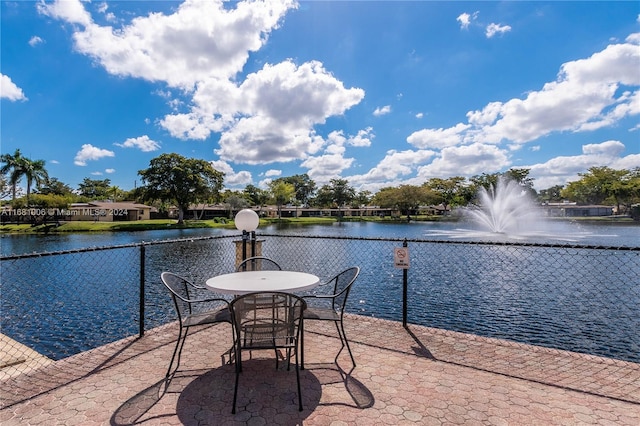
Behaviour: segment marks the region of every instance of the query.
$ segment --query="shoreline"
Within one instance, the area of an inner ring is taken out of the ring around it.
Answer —
[[[116,232],[130,232],[154,230],[180,229],[217,228],[235,229],[235,225],[232,219],[221,218],[213,220],[185,220],[183,224],[178,225],[177,220],[169,219],[156,219],[141,221],[96,222],[82,221],[74,221],[36,225],[28,224],[6,224],[0,225],[0,235],[38,235],[76,233]],[[307,225],[329,224],[341,221],[346,222],[407,223],[412,222],[456,222],[460,219],[456,216],[411,216],[409,221],[405,215],[399,218],[361,217],[355,216],[340,218],[335,217],[313,218],[302,218],[260,219],[260,226],[276,224]],[[546,220],[615,225],[640,225],[640,221],[636,221],[629,217],[617,217],[547,217]]]

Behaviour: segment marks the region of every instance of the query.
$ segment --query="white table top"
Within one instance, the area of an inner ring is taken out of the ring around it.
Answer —
[[[237,272],[221,275],[211,278],[206,281],[206,287],[214,291],[224,294],[231,294],[238,295],[253,292],[264,292],[273,291],[292,292],[311,289],[320,284],[319,277],[308,273],[289,271],[281,271],[267,270],[265,271],[253,271]]]

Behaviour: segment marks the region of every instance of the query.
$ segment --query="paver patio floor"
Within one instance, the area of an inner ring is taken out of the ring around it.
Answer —
[[[239,425],[310,425],[473,424],[524,425],[559,424],[640,425],[640,364],[607,359],[411,325],[406,330],[400,323],[351,315],[345,321],[357,365],[350,373],[350,359],[344,350],[337,365],[333,359],[340,346],[333,324],[305,323],[305,370],[301,372],[304,411],[298,412],[295,372],[286,370],[286,362],[276,371],[273,351],[258,352],[243,362],[236,415],[231,414],[235,373],[224,353],[231,345],[231,329],[225,324],[205,327],[188,336],[179,371],[169,384],[163,380],[178,330],[175,323],[149,331],[140,339],[133,337],[61,360],[36,370],[0,382],[0,421],[1,425]]]

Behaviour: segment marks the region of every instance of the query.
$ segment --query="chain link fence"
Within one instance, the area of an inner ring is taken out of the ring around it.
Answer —
[[[348,301],[348,312],[398,321],[403,320],[404,272],[394,266],[393,250],[407,244],[411,264],[407,272],[407,319],[410,323],[640,363],[640,247],[612,247],[535,244],[331,237],[259,234],[257,243],[262,255],[273,258],[285,269],[310,272],[326,280],[347,267],[358,265],[362,270]],[[134,244],[121,246],[2,257],[1,262],[0,380],[46,364],[144,331],[175,320],[171,301],[159,278],[161,271],[169,270],[201,283],[210,277],[233,271],[236,265],[239,236],[220,236]]]

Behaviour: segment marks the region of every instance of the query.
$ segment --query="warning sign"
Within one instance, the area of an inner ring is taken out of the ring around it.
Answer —
[[[394,248],[394,263],[396,268],[407,269],[409,268],[409,252],[407,247],[402,247],[398,248]]]

